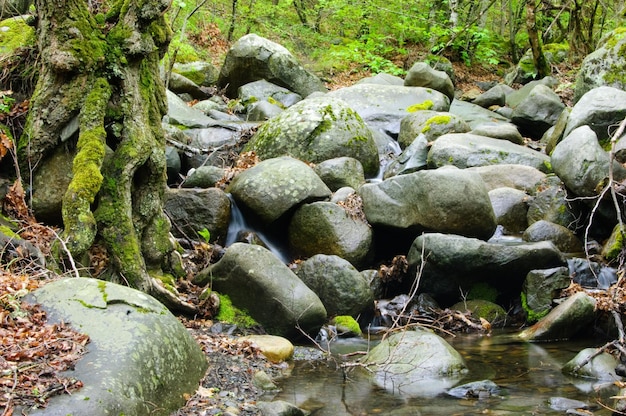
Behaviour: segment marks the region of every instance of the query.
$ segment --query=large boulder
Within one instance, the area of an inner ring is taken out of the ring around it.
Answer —
[[[478,174],[454,168],[440,168],[442,169],[420,171],[387,179],[379,183],[373,183],[362,186],[358,191],[363,201],[363,209],[368,222],[374,226],[380,226],[388,228],[415,230],[432,230],[487,239],[494,233],[496,225],[495,217],[485,185]]]
[[[565,127],[564,136],[568,135],[580,126],[587,126],[593,130],[603,148],[608,149],[610,136],[615,130],[612,126],[619,125],[626,115],[626,91],[616,88],[606,86],[602,86],[593,89],[584,94],[571,110]]]
[[[537,188],[546,178],[546,174],[537,169],[530,166],[514,164],[498,164],[496,165],[490,165],[468,168],[468,170],[478,173],[483,180],[488,190],[492,190],[502,187],[507,187],[517,189],[529,193],[534,193]]]
[[[578,253],[583,251],[583,245],[579,238],[570,230],[564,226],[543,220],[535,222],[525,230],[522,237],[524,241],[531,242],[546,241],[550,241],[561,251],[565,253]]]
[[[218,86],[224,88],[227,95],[234,98],[239,87],[250,82],[262,79],[286,88],[304,97],[314,92],[325,92],[326,88],[321,80],[303,67],[287,49],[278,44],[254,34],[244,36],[232,45],[227,54],[218,79]]]
[[[231,212],[230,199],[220,188],[198,189],[173,189],[167,188],[165,195],[164,209],[174,226],[171,233],[176,236],[195,239],[199,239],[198,232],[206,229],[210,232],[211,240],[224,242],[228,229]]]
[[[199,61],[188,63],[175,63],[173,67],[173,72],[180,74],[193,82],[199,86],[207,87],[212,86],[216,83],[219,75],[219,71],[214,65],[209,62]]]
[[[406,75],[404,82],[404,86],[409,86],[431,88],[444,94],[452,101],[454,98],[454,86],[452,81],[446,72],[437,70],[433,68],[426,62],[416,62],[409,70]]]
[[[238,174],[227,188],[239,205],[246,207],[265,223],[272,223],[278,219],[284,214],[302,203],[311,202],[329,197],[332,193],[310,166],[299,160],[287,156],[266,160]]]
[[[549,128],[554,125],[565,107],[557,94],[550,88],[544,85],[539,84],[533,88],[526,98],[518,105],[514,109],[512,115],[512,121],[519,126],[522,132],[529,137],[536,139],[540,139]]]
[[[200,272],[193,280],[194,284],[203,285],[211,284],[212,289],[229,296],[234,306],[246,311],[272,335],[279,335],[290,339],[299,338],[304,334],[300,331],[313,334],[325,323],[327,316],[324,306],[318,296],[310,289],[279,259],[264,247],[242,243],[235,243],[226,249],[224,256],[217,262]]]
[[[314,169],[327,186],[334,192],[341,188],[348,186],[355,189],[365,183],[365,177],[362,165],[358,160],[350,157],[338,157],[340,158],[329,159],[316,165]]]
[[[98,416],[126,414],[136,416],[157,414],[162,415],[170,414],[185,403],[187,395],[193,394],[208,365],[204,353],[177,318],[170,313],[165,306],[146,294],[127,287],[95,279],[79,278],[70,278],[47,284],[27,297],[28,302],[41,304],[51,322],[68,322],[75,330],[88,334],[90,341],[86,346],[87,353],[77,362],[71,376],[82,381],[83,387],[70,395],[54,396],[45,409],[28,412],[32,415],[57,416],[68,414]]]
[[[312,290],[318,295],[324,305],[329,316],[346,315],[356,316],[363,312],[369,312],[373,311],[374,300],[373,293],[366,278],[346,260],[334,255],[317,254],[301,263],[296,271],[297,276]]]
[[[277,105],[283,108],[288,107],[302,100],[301,96],[283,87],[271,83],[263,79],[242,85],[238,90],[238,98],[246,105],[251,104],[255,102],[266,101]]]
[[[461,355],[441,337],[429,331],[421,330],[396,332],[385,339],[368,353],[363,363],[372,371],[374,380],[377,385],[396,394],[400,393],[404,396],[415,397],[433,397],[457,383],[468,370]]]
[[[427,233],[415,238],[407,256],[408,265],[414,270],[421,267],[420,290],[429,293],[442,300],[457,300],[460,289],[467,292],[475,282],[485,282],[497,289],[502,295],[511,296],[519,294],[522,283],[530,270],[555,267],[565,265],[565,260],[559,250],[550,242],[545,242],[510,245],[485,242],[477,239],[438,233]]]
[[[343,88],[330,92],[330,96],[344,100],[351,108],[355,110],[370,127],[383,130],[394,129],[399,120],[410,113],[421,110],[446,111],[450,108],[450,100],[443,94],[432,89],[420,87],[410,87],[395,85],[387,85],[363,83]]]
[[[308,257],[318,254],[336,255],[351,263],[356,267],[364,266],[372,253],[373,247],[372,229],[366,221],[351,214],[346,208],[334,203],[321,201],[303,205],[295,211],[288,228],[289,244],[292,251],[300,256]]]
[[[360,116],[342,100],[325,95],[301,101],[263,124],[244,148],[245,151],[254,151],[260,159],[265,159],[287,155],[308,162],[318,163],[330,159],[346,156],[359,160],[366,175],[374,176],[379,168],[378,150],[370,129],[366,126]]]
[[[552,341],[568,339],[585,328],[592,322],[595,317],[594,311],[596,303],[595,299],[584,292],[578,292],[550,311],[550,313],[543,318],[537,323],[518,334],[520,339],[526,341]]]
[[[529,166],[544,172],[550,172],[550,158],[544,154],[526,147],[503,140],[466,133],[453,133],[441,136],[433,143],[428,156],[428,164],[432,167],[439,167],[447,165],[452,165],[462,168],[500,164],[517,164]]]
[[[600,41],[596,50],[587,56],[583,61],[577,75],[574,98],[577,102],[585,93],[596,87],[603,86],[609,86],[624,90],[626,89],[626,80],[623,69],[626,65],[626,58],[623,53],[626,42],[626,27],[620,27],[605,35]]]
[[[578,196],[588,197],[597,195],[600,191],[604,181],[609,175],[609,167],[610,163],[608,153],[602,148],[598,142],[596,134],[589,126],[581,126],[569,133],[554,149],[551,156],[551,163],[555,173],[559,176],[569,190]],[[618,163],[614,161],[613,168],[614,179],[620,180],[626,177],[626,170]]]
[[[443,134],[452,133],[463,133],[471,131],[469,125],[460,117],[447,112],[439,112],[427,110],[417,111],[406,116],[401,120],[400,133],[397,140],[402,148],[409,146],[420,134],[424,135],[427,141],[433,141]]]

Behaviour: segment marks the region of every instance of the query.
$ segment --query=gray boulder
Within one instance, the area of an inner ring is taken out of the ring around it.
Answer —
[[[196,169],[192,169],[189,171],[185,180],[182,184],[182,188],[209,188],[213,187],[225,176],[226,170],[216,166],[201,166]]]
[[[318,163],[326,160],[344,156],[352,157],[360,161],[366,175],[375,175],[379,168],[378,150],[371,132],[360,117],[342,100],[327,95],[313,98],[299,102],[272,119],[263,124],[245,147],[244,151],[255,151],[259,158],[264,159],[288,155],[309,162]]]
[[[184,130],[184,134],[188,138],[190,147],[202,150],[202,152],[190,154],[183,152],[184,166],[191,168],[198,168],[204,166],[213,166],[224,167],[224,160],[229,160],[229,153],[231,153],[233,148],[238,146],[242,136],[241,132],[245,125],[238,125],[234,124],[227,127],[217,126],[205,128],[193,128]]]
[[[476,125],[470,132],[471,134],[505,140],[509,141],[515,144],[521,145],[524,144],[524,140],[518,129],[514,124],[506,122],[487,122]]]
[[[404,84],[405,86],[409,86],[431,88],[444,94],[452,101],[454,98],[454,86],[452,81],[446,72],[433,69],[428,63],[422,62],[417,62],[409,69],[405,77]]]
[[[435,90],[421,87],[410,87],[395,85],[370,84],[365,83],[343,88],[330,92],[330,96],[344,100],[352,109],[356,111],[369,126],[376,129],[386,130],[391,125],[398,123],[400,119],[412,112],[423,110],[446,111],[450,108],[450,100],[443,94]]]
[[[219,241],[223,243],[227,235],[231,211],[229,198],[220,188],[196,189],[178,189],[166,188],[164,210],[174,225],[171,230],[174,236],[195,239],[203,239],[197,233],[205,228],[210,232],[211,242]]]
[[[327,316],[326,311],[318,296],[301,281],[284,263],[268,250],[261,246],[242,243],[235,243],[226,249],[224,256],[218,261],[196,275],[193,280],[194,284],[201,285],[211,284],[212,289],[229,296],[235,306],[246,311],[271,334],[293,339],[303,335],[297,327],[308,333],[315,333],[325,323]]]
[[[626,32],[622,26],[605,35],[600,41],[596,50],[587,56],[583,61],[577,75],[574,96],[574,100],[578,101],[581,97],[594,88],[601,86],[609,86],[617,89],[626,90],[626,80],[624,77],[623,69],[626,65],[626,58],[623,53],[626,42]]]
[[[491,111],[473,103],[460,100],[453,100],[448,111],[462,118],[472,129],[482,124],[494,122],[499,123],[510,123],[509,115],[503,116],[493,111]]]
[[[364,83],[372,84],[389,85],[404,86],[404,80],[400,77],[393,75],[385,73],[379,73],[369,77],[363,78],[356,82],[356,84],[366,84]]]
[[[71,376],[83,382],[83,387],[70,395],[61,395],[53,397],[45,409],[28,412],[32,415],[61,416],[68,414],[98,416],[125,414],[130,415],[153,415],[156,407],[163,414],[170,414],[185,403],[184,395],[193,394],[208,365],[205,355],[186,329],[164,306],[153,298],[137,290],[96,279],[80,278],[69,278],[50,283],[27,296],[27,302],[41,304],[51,322],[69,322],[74,329],[89,335],[90,341],[86,346],[87,353],[76,364]]]
[[[605,351],[596,356],[596,348],[585,348],[579,352],[576,356],[565,364],[562,369],[563,373],[573,376],[613,382],[621,378],[615,374],[615,368],[618,363],[617,359],[612,355]],[[595,355],[590,361],[589,358],[593,355]]]
[[[353,216],[346,208],[331,202],[316,202],[303,205],[295,211],[288,228],[289,245],[292,251],[298,255],[308,257],[317,254],[337,255],[348,261],[357,267],[363,267],[371,256],[373,248],[373,236],[371,227],[364,220]]]
[[[616,88],[605,86],[601,86],[591,90],[581,97],[571,110],[565,127],[564,136],[571,134],[577,128],[583,126],[587,126],[595,132],[598,140],[604,149],[609,149],[609,134],[615,130],[611,126],[619,125],[626,115],[626,91]]]
[[[284,110],[278,104],[273,104],[267,101],[258,101],[248,105],[246,110],[247,116],[247,121],[265,121],[277,116]]]
[[[528,202],[531,198],[525,192],[512,188],[502,187],[489,191],[489,196],[496,218],[496,222],[504,228],[504,234],[517,234],[524,231],[528,225],[527,218],[528,206]]]
[[[196,61],[189,63],[175,63],[173,67],[173,72],[177,73],[185,77],[200,86],[205,87],[213,86],[217,81],[219,75],[219,71],[214,65],[209,62],[201,61]]]
[[[581,126],[569,133],[554,149],[551,156],[552,167],[554,171],[564,183],[568,189],[578,196],[594,196],[601,192],[598,188],[609,175],[609,155],[599,144],[595,132],[588,126]],[[614,162],[613,166],[614,178],[620,180],[626,177],[626,170],[619,163]]]
[[[263,80],[254,81],[240,86],[238,90],[238,96],[244,105],[261,101],[267,101],[273,104],[277,104],[282,107],[288,107],[302,100],[301,96],[283,87],[271,83],[263,79]]]
[[[462,356],[440,336],[426,330],[419,329],[415,331],[408,331],[396,332],[383,340],[367,354],[364,363],[373,373],[374,382],[380,387],[397,394],[402,393],[403,397],[433,397],[456,384],[468,370]]]
[[[428,142],[436,140],[439,136],[449,133],[462,133],[470,131],[469,125],[460,117],[450,113],[427,110],[413,112],[401,119],[400,132],[397,140],[402,148],[406,148],[422,133]]]
[[[554,125],[565,107],[559,97],[551,88],[540,84],[531,90],[527,97],[514,108],[511,121],[519,126],[523,133],[529,137],[538,140],[550,127]]]
[[[453,165],[459,168],[500,164],[517,164],[530,166],[543,172],[550,172],[550,158],[544,154],[523,146],[517,145],[508,141],[466,133],[453,133],[442,136],[433,143],[428,156],[428,166],[433,167],[439,167],[449,165]]]
[[[586,327],[594,320],[595,316],[594,312],[596,303],[595,299],[584,292],[578,292],[553,309],[537,323],[518,334],[520,339],[526,341],[552,341],[568,339]]]
[[[578,229],[583,225],[581,220],[583,211],[582,201],[573,199],[567,190],[565,185],[561,179],[554,175],[548,175],[541,182],[537,184],[536,188],[529,192],[534,196],[529,200],[528,215],[528,224],[530,225],[538,221],[543,220],[573,229]]]
[[[578,253],[583,251],[583,245],[579,238],[570,230],[564,226],[543,220],[535,222],[526,229],[522,236],[523,240],[529,242],[550,241],[561,251],[565,253]]]
[[[224,63],[221,69],[217,85],[225,89],[227,96],[234,97],[239,87],[250,82],[264,79],[272,83],[286,88],[304,97],[314,92],[326,92],[327,90],[321,80],[302,66],[287,49],[278,44],[254,34],[249,34],[244,36],[232,45],[226,55]]]
[[[521,102],[525,100],[532,90],[538,85],[544,85],[552,88],[557,86],[559,82],[553,77],[549,76],[543,78],[539,80],[532,81],[520,88],[511,92],[506,95],[506,102],[507,106],[513,109],[518,106]]]
[[[553,300],[558,298],[562,290],[568,287],[571,283],[568,267],[555,267],[555,268],[532,270],[528,273],[522,286],[522,298],[525,304],[524,307],[528,314],[527,321],[533,323],[547,314],[552,307]]]
[[[490,165],[468,168],[468,170],[478,173],[483,180],[488,190],[491,190],[502,187],[508,187],[520,190],[530,194],[535,194],[537,187],[546,179],[546,174],[537,169],[530,166],[511,164],[498,164],[496,165]]]
[[[168,86],[168,90],[176,94],[189,94],[192,98],[197,99],[203,99],[207,98],[208,94],[200,88],[200,86],[184,76],[178,73],[172,72],[169,79]]]
[[[324,305],[329,316],[346,315],[356,316],[363,312],[372,312],[374,304],[373,293],[366,278],[346,260],[334,255],[317,254],[301,263],[296,272],[297,276],[314,292],[318,295]]]
[[[311,202],[329,197],[332,193],[310,166],[301,161],[286,156],[266,160],[240,173],[232,180],[227,189],[240,206],[245,206],[265,223],[272,223],[284,214],[302,203]]]
[[[473,98],[472,103],[480,106],[484,108],[488,108],[495,105],[498,106],[504,106],[506,103],[506,91],[503,85],[499,84],[491,88],[474,99]]]
[[[565,265],[565,260],[559,250],[551,242],[544,242],[513,245],[504,245],[485,242],[477,239],[445,234],[423,234],[415,239],[407,256],[408,265],[414,270],[422,266],[420,285],[420,290],[432,294],[437,298],[445,300],[456,300],[459,296],[459,290],[468,291],[472,284],[478,282],[486,282],[504,294],[510,295],[519,293],[523,281],[530,270],[555,267]]]
[[[164,119],[167,123],[171,124],[180,125],[191,128],[202,128],[216,125],[218,123],[215,120],[205,115],[203,112],[191,107],[173,92],[169,91],[166,91],[168,106],[168,112]]]
[[[350,187],[355,189],[365,183],[365,178],[363,168],[359,161],[350,157],[338,157],[340,158],[329,159],[316,165],[314,169],[318,175],[333,192],[343,187]]]
[[[472,172],[451,168],[420,171],[387,179],[379,183],[373,183],[362,186],[358,191],[363,201],[363,209],[368,222],[376,227],[410,230],[434,230],[487,239],[492,235],[496,227],[495,218],[486,188],[480,176]]]

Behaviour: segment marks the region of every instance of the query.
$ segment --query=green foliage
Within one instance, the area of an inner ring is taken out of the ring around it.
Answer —
[[[199,235],[204,239],[206,243],[210,243],[209,242],[211,235],[209,230],[206,227],[201,230],[197,231],[198,235]]]
[[[11,98],[12,91],[8,90],[10,91],[0,91],[0,113],[3,114],[8,114],[12,107],[15,101],[15,100],[12,96]]]
[[[394,75],[403,75],[407,72],[399,67],[386,57],[395,54],[407,53],[404,49],[398,49],[386,43],[386,39],[376,36],[371,35],[361,39],[347,40],[338,45],[332,45],[327,54],[327,58],[335,69],[344,70],[348,68],[353,64],[361,65],[364,69],[368,69],[373,73],[388,73]]]

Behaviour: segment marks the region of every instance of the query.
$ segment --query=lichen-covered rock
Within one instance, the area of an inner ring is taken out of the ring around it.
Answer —
[[[507,314],[503,307],[499,305],[489,301],[481,299],[473,299],[469,300],[461,301],[449,307],[450,310],[469,311],[473,317],[477,319],[482,318],[486,320],[493,325],[497,325],[500,324],[506,320]]]
[[[554,171],[574,195],[587,197],[597,195],[601,190],[603,182],[609,176],[609,155],[600,145],[594,131],[588,126],[581,126],[569,133],[554,149],[551,156],[551,163]],[[613,168],[614,178],[618,181],[626,177],[626,170],[618,163],[614,161]]]
[[[320,97],[312,98],[297,103],[262,125],[245,147],[244,151],[255,151],[259,158],[265,159],[287,155],[308,162],[318,163],[322,161],[339,157],[351,157],[360,161],[366,174],[372,176],[378,172],[379,164],[378,150],[371,132],[359,115],[342,100],[325,95]]]
[[[540,84],[531,90],[527,97],[514,108],[511,121],[518,125],[524,134],[534,139],[539,139],[550,127],[554,125],[565,107],[556,93],[551,88]]]
[[[439,136],[449,133],[462,133],[471,131],[469,125],[460,117],[448,112],[438,112],[430,110],[425,110],[421,111],[417,111],[406,116],[401,120],[400,133],[397,139],[402,148],[406,148],[422,133],[428,142],[436,140]]]
[[[356,316],[364,312],[369,312],[373,311],[374,301],[373,293],[365,278],[354,266],[347,261],[335,255],[317,254],[302,262],[296,271],[297,276],[314,292],[318,295],[325,307],[329,316],[342,315]]]
[[[606,86],[601,86],[586,92],[573,107],[570,112],[564,132],[565,137],[581,126],[587,126],[593,130],[601,146],[607,151],[609,147],[610,134],[614,131],[610,126],[619,125],[626,115],[626,91],[617,88]]]
[[[276,104],[283,108],[288,107],[302,100],[301,96],[283,87],[271,83],[263,79],[245,84],[239,87],[238,92],[238,97],[245,106],[255,102],[266,101],[273,104]]]
[[[398,85],[387,85],[364,83],[338,89],[327,94],[327,95],[343,100],[360,115],[363,120],[372,128],[385,130],[396,124],[401,119],[410,113],[421,110],[448,111],[450,107],[450,100],[444,94],[429,88],[417,87],[409,87]]]
[[[586,93],[596,87],[603,86],[610,86],[622,90],[626,89],[626,80],[623,69],[626,65],[626,57],[623,52],[626,41],[626,27],[620,27],[605,35],[600,41],[598,48],[584,59],[577,75],[574,98],[576,102]]]
[[[299,160],[286,156],[266,160],[238,174],[232,181],[227,189],[239,204],[248,208],[260,219],[265,223],[271,223],[301,203],[316,201],[330,196],[331,192],[311,167]]]
[[[441,136],[434,142],[429,152],[428,163],[429,167],[439,167],[447,165],[452,165],[462,168],[501,164],[517,164],[530,166],[543,172],[550,172],[550,158],[544,154],[523,146],[517,145],[508,141],[466,133],[454,133]]]
[[[209,62],[201,61],[197,61],[189,63],[174,63],[173,72],[180,74],[200,86],[207,87],[215,85],[219,75],[219,71],[214,65]]]
[[[404,86],[409,86],[431,88],[444,94],[452,101],[454,98],[454,86],[452,81],[446,72],[434,69],[428,63],[422,62],[416,62],[409,70],[406,75],[404,82]]]
[[[218,79],[218,86],[226,89],[226,94],[231,97],[235,97],[238,88],[242,85],[262,79],[286,88],[304,97],[314,92],[325,92],[326,88],[319,78],[304,68],[287,49],[278,44],[254,34],[249,34],[244,36],[232,45],[227,54]]]
[[[537,323],[518,334],[520,339],[526,341],[552,341],[568,339],[586,327],[595,317],[594,311],[596,302],[595,299],[584,292],[578,292],[553,309]]]
[[[288,228],[289,244],[291,250],[299,256],[308,257],[317,254],[337,255],[357,267],[364,266],[371,256],[373,248],[373,235],[371,227],[364,220],[351,216],[347,209],[332,202],[316,202],[303,205],[294,213]]]
[[[455,384],[468,371],[465,363],[461,355],[441,337],[429,331],[420,329],[415,331],[410,330],[394,333],[382,341],[367,354],[364,362],[373,372],[374,381],[378,386],[395,393],[401,393],[406,397],[430,397],[435,396]]]
[[[492,235],[496,227],[495,217],[486,188],[480,176],[475,173],[453,168],[443,168],[441,169],[420,171],[387,179],[379,183],[373,183],[362,186],[358,191],[363,200],[363,207],[367,221],[375,227],[383,227],[400,230],[411,231],[427,229],[487,239]]]
[[[246,311],[272,335],[277,335],[292,339],[302,337],[302,331],[313,335],[325,322],[328,315],[319,297],[300,280],[284,263],[268,250],[261,246],[242,243],[235,243],[226,249],[224,256],[217,262],[202,271],[192,281],[199,285],[211,284],[213,289],[229,296],[234,306]]]
[[[168,415],[184,404],[186,395],[193,394],[208,365],[205,355],[186,329],[161,303],[141,292],[127,287],[95,279],[71,278],[50,283],[32,293],[27,298],[29,302],[41,304],[52,322],[64,321],[71,324],[74,329],[89,335],[90,341],[86,346],[87,352],[77,363],[71,375],[82,382],[84,387],[72,394],[53,397],[45,409],[28,412],[33,415],[65,415],[69,411],[76,415],[100,416],[125,414],[138,416],[158,414]]]
[[[522,283],[530,270],[555,267],[565,265],[565,260],[559,250],[551,242],[545,242],[511,245],[492,243],[456,235],[433,233],[425,233],[415,239],[406,258],[412,271],[421,267],[420,289],[433,295],[438,300],[456,301],[459,296],[459,290],[468,291],[473,283],[480,282],[488,283],[504,295],[511,296],[519,294]]]
[[[176,236],[202,240],[198,233],[205,229],[209,231],[212,242],[219,241],[224,242],[228,229],[231,211],[229,198],[220,188],[196,189],[174,189],[168,188],[165,194],[164,209],[174,226],[171,231]]]

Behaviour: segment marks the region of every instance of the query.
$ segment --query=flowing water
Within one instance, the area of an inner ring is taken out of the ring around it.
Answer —
[[[561,367],[584,348],[598,346],[598,342],[588,341],[575,341],[534,344],[512,342],[509,335],[501,333],[489,336],[463,335],[446,339],[463,355],[470,372],[455,385],[487,379],[496,383],[501,389],[500,394],[480,399],[455,398],[443,393],[434,395],[426,389],[422,392],[409,390],[394,394],[372,384],[364,370],[348,372],[344,381],[344,374],[333,360],[319,361],[295,361],[290,376],[278,382],[281,391],[273,396],[271,400],[285,400],[311,412],[314,416],[369,415],[420,415],[425,416],[478,415],[564,415],[566,410],[555,410],[550,407],[550,399],[558,397],[583,401],[590,405],[592,414],[598,416],[609,416],[612,412],[600,406],[598,402],[609,405],[614,403],[609,397],[618,393],[617,388],[610,383],[599,383],[592,380],[568,377],[561,373]],[[335,349],[361,349],[368,348],[364,340],[358,345],[349,340],[350,345],[338,345]]]

